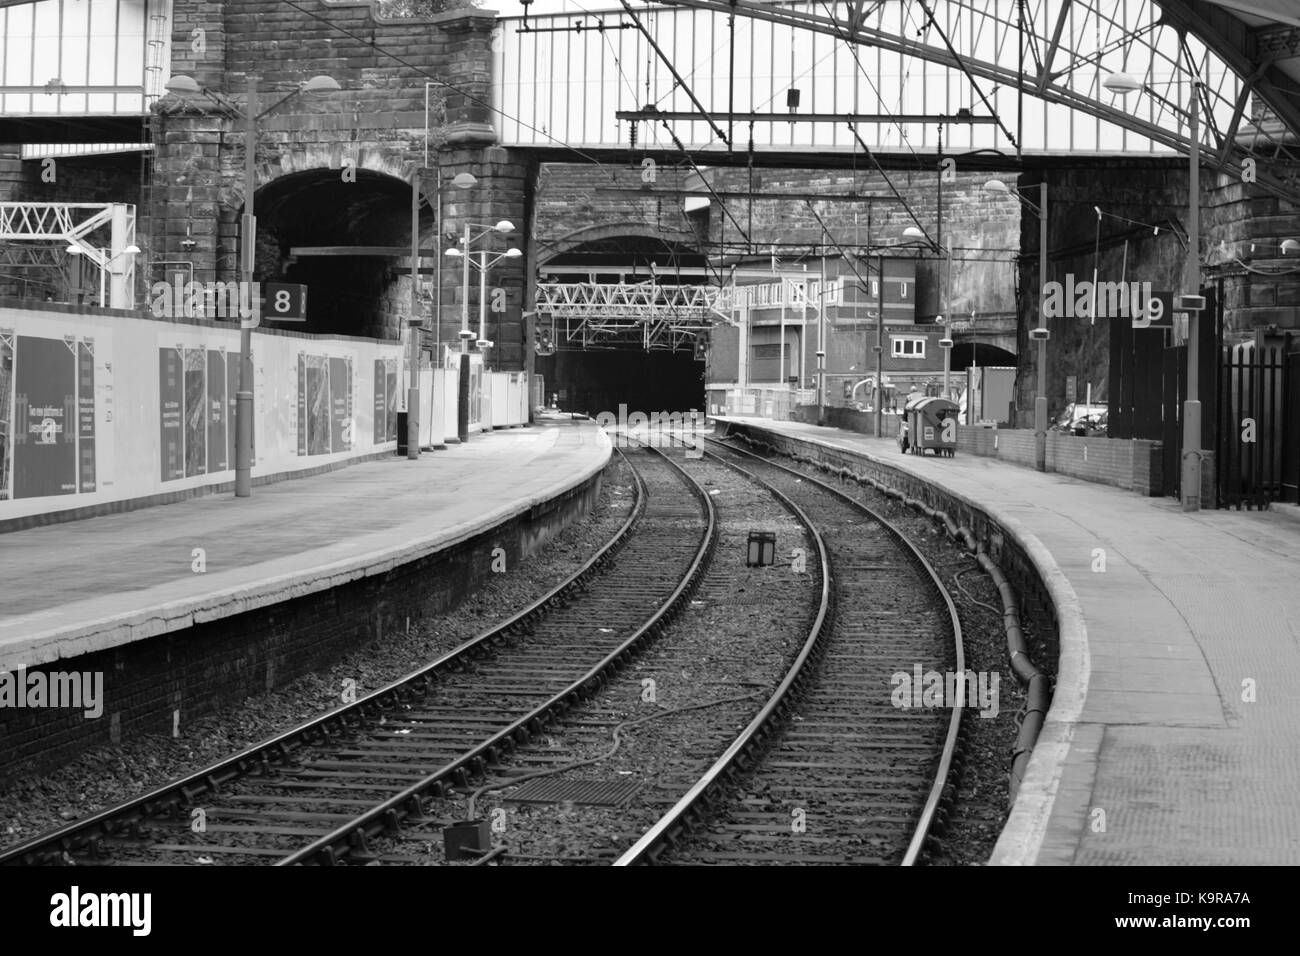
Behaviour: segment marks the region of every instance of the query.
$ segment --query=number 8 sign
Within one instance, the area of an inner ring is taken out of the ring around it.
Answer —
[[[265,297],[263,309],[263,318],[271,321],[288,322],[306,322],[307,286],[302,284],[269,282],[264,285]]]

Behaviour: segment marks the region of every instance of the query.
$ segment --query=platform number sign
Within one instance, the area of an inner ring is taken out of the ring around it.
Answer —
[[[289,322],[306,322],[307,286],[302,284],[272,282],[264,284],[265,296],[263,308],[263,318],[274,321]]]

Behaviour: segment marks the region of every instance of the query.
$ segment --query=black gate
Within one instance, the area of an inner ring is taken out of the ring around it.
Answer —
[[[1172,330],[1161,328],[1134,329],[1128,317],[1117,317],[1111,320],[1108,435],[1113,438],[1154,440],[1162,443],[1162,494],[1176,498],[1180,493],[1182,441],[1182,406],[1187,394],[1187,346],[1172,346]],[[1202,448],[1216,448],[1217,380],[1222,326],[1221,289],[1203,290],[1207,302],[1198,320],[1199,360],[1198,397],[1202,404]]]
[[[1220,507],[1267,509],[1273,501],[1296,502],[1300,499],[1300,415],[1296,411],[1300,393],[1300,344],[1292,333],[1287,333],[1281,345],[1239,344],[1223,351],[1219,376],[1220,438],[1216,448]]]

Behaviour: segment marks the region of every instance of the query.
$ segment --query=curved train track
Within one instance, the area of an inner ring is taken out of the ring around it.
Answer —
[[[788,503],[812,533],[832,573],[823,585],[832,607],[819,614],[789,672],[760,711],[702,777],[615,865],[650,863],[916,863],[930,834],[942,826],[950,775],[955,766],[963,710],[960,700],[948,700],[946,708],[896,707],[894,675],[939,672],[964,673],[964,656],[958,612],[936,572],[903,534],[875,512],[826,483],[722,443],[712,442],[719,458],[763,484]]]
[[[368,840],[423,820],[423,799],[482,776],[498,759],[594,691],[659,632],[689,598],[716,544],[717,526],[713,503],[696,482],[665,456],[646,448],[626,454],[636,476],[637,502],[626,523],[582,569],[521,612],[401,680],[312,721],[150,793],[0,852],[0,864],[224,863],[327,864],[371,861]]]

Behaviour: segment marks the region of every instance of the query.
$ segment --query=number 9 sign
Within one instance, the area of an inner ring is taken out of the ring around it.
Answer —
[[[263,318],[273,321],[284,322],[306,322],[307,287],[300,283],[265,283],[265,300],[263,310]]]

